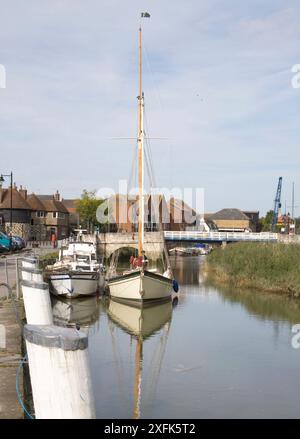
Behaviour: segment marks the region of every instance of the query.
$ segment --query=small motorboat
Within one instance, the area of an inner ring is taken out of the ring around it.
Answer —
[[[59,260],[52,265],[48,265],[45,270],[45,278],[50,282],[50,289],[52,293],[58,296],[64,296],[68,298],[72,298],[80,296],[87,296],[92,295],[98,292],[100,286],[103,282],[104,276],[104,266],[97,261],[96,248],[92,242],[75,241],[69,243],[65,248],[60,248]]]

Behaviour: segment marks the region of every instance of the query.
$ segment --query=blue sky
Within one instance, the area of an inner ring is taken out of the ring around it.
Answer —
[[[0,25],[0,63],[6,67],[7,89],[0,89],[1,172],[14,171],[16,182],[38,193],[50,193],[59,188],[65,198],[79,196],[83,188],[117,187],[118,179],[128,179],[135,145],[131,140],[115,141],[112,137],[132,137],[136,136],[137,56],[137,34],[140,11],[149,11],[152,19],[144,20],[144,87],[149,135],[168,138],[163,141],[151,141],[157,186],[166,187],[203,187],[205,191],[205,211],[210,212],[226,207],[238,207],[242,209],[258,209],[263,213],[272,207],[279,175],[283,177],[283,204],[291,205],[291,188],[294,180],[296,192],[295,204],[300,206],[299,141],[299,121],[300,89],[291,88],[292,66],[300,63],[300,4],[297,0],[247,1],[221,0],[152,1],[46,0],[12,0],[1,4]]]

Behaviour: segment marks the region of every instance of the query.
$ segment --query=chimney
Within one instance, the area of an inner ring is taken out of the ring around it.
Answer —
[[[19,192],[23,199],[26,200],[27,200],[27,189],[22,187],[22,185],[20,185]]]
[[[58,190],[57,190],[54,196],[54,198],[56,201],[60,201],[60,194]]]

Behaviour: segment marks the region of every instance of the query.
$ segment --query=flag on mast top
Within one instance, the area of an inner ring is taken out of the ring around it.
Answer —
[[[141,12],[141,17],[144,18],[150,18],[150,14],[147,12],[143,12],[142,14]]]

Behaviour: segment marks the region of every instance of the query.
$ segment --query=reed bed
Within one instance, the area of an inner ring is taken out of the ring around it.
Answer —
[[[224,248],[215,249],[207,258],[206,270],[208,277],[213,278],[221,282],[233,284],[239,287],[252,288],[261,290],[288,294],[296,297],[300,297],[300,245],[273,243],[236,243],[228,245]]]

